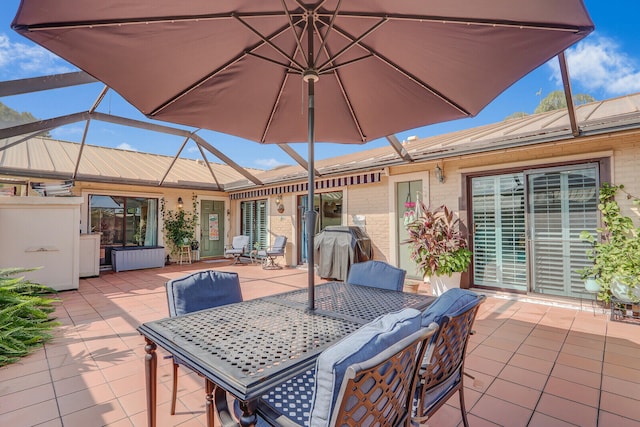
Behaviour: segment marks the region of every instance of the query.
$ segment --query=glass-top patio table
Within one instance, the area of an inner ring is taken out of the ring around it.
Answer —
[[[161,347],[184,362],[206,379],[207,423],[213,427],[213,392],[216,385],[216,401],[223,399],[226,391],[240,400],[243,413],[239,425],[250,426],[255,420],[254,412],[258,400],[265,391],[307,369],[324,349],[382,314],[410,307],[423,310],[435,299],[430,296],[346,284],[339,282],[329,282],[315,287],[315,312],[307,309],[307,288],[303,289],[205,310],[191,314],[144,323],[137,329],[146,339],[145,356],[148,420],[149,427],[156,427],[156,345]]]

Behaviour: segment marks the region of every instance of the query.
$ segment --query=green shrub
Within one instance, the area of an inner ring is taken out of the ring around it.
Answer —
[[[9,277],[35,269],[6,268],[0,270],[0,366],[12,363],[31,352],[35,348],[53,337],[48,331],[60,324],[48,316],[54,311],[53,303],[58,300],[46,297],[50,294],[55,293],[55,290],[43,285],[33,283],[22,277]]]

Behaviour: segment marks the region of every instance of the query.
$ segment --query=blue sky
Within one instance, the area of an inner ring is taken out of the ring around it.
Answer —
[[[640,0],[585,0],[585,4],[597,29],[588,37],[567,52],[573,92],[590,94],[599,100],[640,92],[640,37],[637,30],[637,20],[640,15]],[[532,113],[542,97],[562,87],[556,58],[533,71],[498,97],[475,118],[454,121],[406,131],[395,135],[401,140],[411,136],[426,137],[501,121],[513,112]],[[73,67],[11,30],[10,25],[19,4],[19,0],[1,0],[0,5],[0,81],[11,80],[74,71]],[[102,89],[102,83],[1,98],[2,102],[19,111],[28,111],[42,119],[88,110]],[[183,142],[183,138],[92,121],[86,142],[92,144],[174,156]],[[276,146],[265,145],[210,131],[200,131],[200,135],[241,166],[267,169],[283,164],[294,164],[293,160]],[[144,116],[124,101],[114,91],[110,91],[97,111],[144,120]],[[316,144],[316,160],[388,144],[386,138],[363,145]],[[59,139],[80,142],[84,128],[83,122],[53,130],[52,136]],[[194,143],[189,142],[182,153],[184,157],[201,158]],[[305,159],[307,155],[306,144],[291,144]],[[215,157],[209,156],[210,160],[216,161]]]

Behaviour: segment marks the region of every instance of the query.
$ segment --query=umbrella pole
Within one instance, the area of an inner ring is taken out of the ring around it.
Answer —
[[[315,80],[312,78],[307,79],[308,89],[308,190],[308,201],[307,205],[308,209],[305,215],[307,238],[308,287],[308,309],[312,312],[315,308],[315,282],[314,277],[315,273],[314,250],[314,238],[316,218],[316,212],[314,208],[314,173],[315,169],[314,162],[314,142],[315,138],[314,117],[314,88]]]

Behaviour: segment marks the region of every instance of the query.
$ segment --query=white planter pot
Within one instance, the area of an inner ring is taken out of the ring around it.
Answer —
[[[426,283],[430,283],[432,290],[433,296],[439,296],[448,290],[454,288],[460,288],[461,277],[462,273],[458,272],[454,273],[450,276],[445,275],[441,276],[438,275],[434,276],[425,276],[424,281]]]
[[[637,303],[640,299],[640,284],[636,284],[631,290],[628,285],[621,282],[617,279],[613,279],[610,289],[612,294],[619,300],[623,302],[633,302]]]
[[[592,293],[596,293],[600,291],[600,286],[596,280],[595,278],[587,278],[584,283],[586,291]]]

